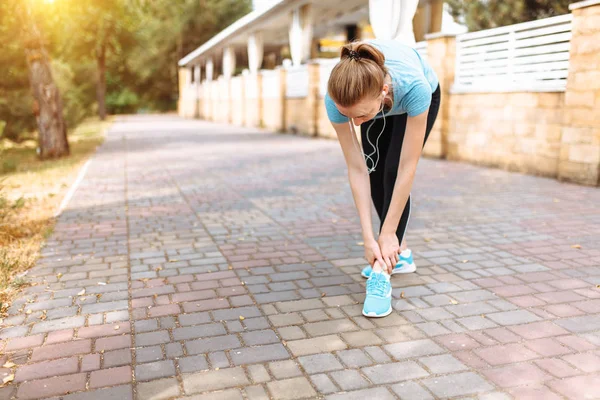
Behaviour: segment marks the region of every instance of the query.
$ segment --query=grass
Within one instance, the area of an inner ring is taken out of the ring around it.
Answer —
[[[110,119],[103,122],[96,119],[88,119],[68,134],[71,155],[62,159],[43,161],[38,160],[36,152],[37,144],[35,140],[30,139],[18,144],[0,140],[0,313],[3,312],[20,289],[28,285],[25,272],[34,265],[39,256],[40,248],[52,231],[54,224],[54,215],[68,189],[75,180],[80,168],[104,139],[103,132],[111,123]]]

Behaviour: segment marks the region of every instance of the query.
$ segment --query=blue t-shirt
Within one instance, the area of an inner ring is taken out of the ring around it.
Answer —
[[[393,107],[386,115],[395,115],[407,113],[410,117],[418,115],[427,110],[430,105],[433,92],[437,89],[439,82],[434,71],[415,49],[400,42],[391,40],[372,39],[365,41],[381,51],[385,57],[385,65],[392,80],[393,100]],[[349,118],[341,114],[327,92],[325,99],[325,104],[328,117],[332,123],[343,123],[348,122]],[[381,118],[383,113],[379,112],[375,118]]]

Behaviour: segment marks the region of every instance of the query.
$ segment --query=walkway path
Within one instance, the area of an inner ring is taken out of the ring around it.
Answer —
[[[95,156],[77,192],[59,220],[39,262],[29,275],[40,284],[31,288],[13,305],[0,335],[2,350],[0,377],[14,372],[15,381],[0,390],[0,399],[195,399],[286,399],[305,398],[352,399],[591,399],[600,397],[600,190],[458,163],[424,159],[420,161],[408,238],[419,268],[416,274],[393,277],[395,313],[383,319],[366,319],[361,314],[364,290],[361,236],[338,143],[163,116],[121,117]]]

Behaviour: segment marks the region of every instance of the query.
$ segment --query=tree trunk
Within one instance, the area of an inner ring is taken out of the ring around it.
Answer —
[[[106,45],[103,39],[97,50],[97,93],[98,115],[101,120],[106,120],[106,105],[105,101],[106,89]]]
[[[63,116],[63,108],[60,94],[53,80],[47,54],[43,45],[41,36],[33,19],[29,14],[29,10],[25,10],[27,24],[24,28],[26,33],[26,40],[25,50],[31,87],[34,99],[34,111],[38,126],[39,157],[43,159],[56,158],[69,155],[69,147],[67,138],[66,125]]]

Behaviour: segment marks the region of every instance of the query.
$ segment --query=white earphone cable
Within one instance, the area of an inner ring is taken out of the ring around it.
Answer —
[[[375,121],[374,119],[367,129],[365,135],[369,143],[374,150],[374,151],[369,154],[365,154],[360,145],[356,137],[356,133],[351,119],[349,119],[351,130],[353,137],[353,141],[363,155],[367,169],[368,174],[371,174],[375,169],[378,163],[379,159],[379,153],[378,144],[379,140],[385,129],[386,123],[385,116],[384,106],[383,102],[379,111],[381,111],[383,115],[383,127],[377,138],[374,146],[369,137],[369,132]],[[376,157],[375,162],[372,157],[375,153]],[[370,168],[368,164],[369,160],[371,164]]]

